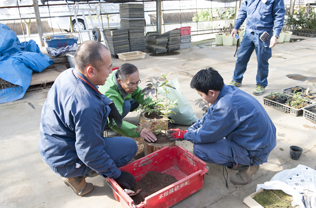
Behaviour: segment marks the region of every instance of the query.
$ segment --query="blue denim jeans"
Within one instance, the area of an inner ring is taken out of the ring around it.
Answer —
[[[122,117],[123,118],[130,112],[136,109],[137,107],[138,109],[139,103],[138,104],[135,100],[131,99],[129,100],[124,100],[123,107],[122,106],[123,110]]]
[[[267,41],[264,42],[259,39],[262,33],[257,34],[248,30],[246,30],[242,41],[237,54],[237,59],[235,67],[234,75],[233,76],[233,80],[237,82],[242,83],[243,75],[247,69],[247,65],[252,54],[255,49],[257,57],[257,69],[256,84],[266,87],[268,83],[267,79],[269,70],[269,65],[268,61],[272,55],[272,51],[270,47],[269,49],[270,40],[272,36],[272,31],[269,32],[270,36]]]

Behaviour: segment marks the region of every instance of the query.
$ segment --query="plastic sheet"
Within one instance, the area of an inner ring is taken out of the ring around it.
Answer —
[[[27,42],[20,42],[16,34],[5,25],[0,23],[0,78],[17,86],[1,89],[0,90],[0,103],[10,102],[16,100],[21,99],[30,85],[33,71],[37,72],[41,72],[46,68],[54,62],[47,56],[41,53],[39,48],[35,41],[31,40]]]
[[[262,188],[269,190],[281,190],[287,194],[292,195],[293,199],[292,206],[297,206],[300,208],[316,208],[316,170],[312,169],[309,167],[302,165],[298,165],[297,167],[292,169],[284,170],[278,173],[269,181],[262,184],[257,184],[257,191]]]

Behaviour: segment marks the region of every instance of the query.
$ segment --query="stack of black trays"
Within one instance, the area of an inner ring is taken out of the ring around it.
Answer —
[[[126,29],[111,29],[109,30],[105,30],[104,32],[107,44],[106,42],[107,47],[108,46],[110,51],[113,56],[115,56],[119,53],[129,52],[130,50],[129,45],[128,34],[128,30]]]
[[[124,29],[128,29],[128,37],[129,41],[130,51],[145,51],[144,25],[145,24],[144,17],[144,5],[142,4],[120,4],[120,8],[121,28]]]
[[[181,42],[180,35],[180,30],[176,29],[177,30],[172,30],[167,32],[160,35],[156,32],[148,32],[146,35],[146,48],[150,53],[154,53],[158,54],[160,53],[169,52],[180,49],[180,40]]]

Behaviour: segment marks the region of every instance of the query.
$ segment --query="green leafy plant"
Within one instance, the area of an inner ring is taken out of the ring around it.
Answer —
[[[272,100],[283,104],[287,101],[288,97],[283,93],[275,92],[270,92],[266,98]]]
[[[215,8],[213,9],[202,9],[197,12],[193,17],[192,20],[193,22],[206,21],[219,20],[226,19],[230,19],[234,18],[235,14],[235,8]]]
[[[166,125],[168,125],[168,121],[173,122],[171,118],[170,120],[170,115],[176,113],[171,110],[177,107],[177,100],[169,100],[167,96],[169,88],[175,88],[169,84],[169,80],[167,79],[170,74],[166,75],[162,75],[161,77],[154,77],[150,79],[147,83],[148,83],[142,92],[145,93],[145,96],[151,96],[151,101],[139,106],[138,110],[146,116],[149,116],[154,113],[154,117],[151,123],[145,122],[140,122],[138,131],[143,128],[147,128],[155,134],[157,134],[163,131],[167,131]],[[158,88],[162,88],[165,92],[165,96],[158,95]]]
[[[290,29],[293,30],[305,30],[303,29],[315,30],[316,28],[316,13],[313,11],[307,11],[307,8],[303,6],[300,6],[299,9],[294,11],[293,15],[288,12],[287,14],[287,18],[285,21],[286,26]]]
[[[287,100],[285,104],[291,107],[298,109],[302,108],[308,105],[308,102],[306,98],[302,97],[302,92],[297,92],[299,93],[294,93],[292,97],[288,99]]]
[[[213,16],[212,9],[204,9],[200,10],[193,16],[192,21],[194,22],[205,21],[209,21],[213,20]]]

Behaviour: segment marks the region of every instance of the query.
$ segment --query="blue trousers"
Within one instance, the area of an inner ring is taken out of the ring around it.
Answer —
[[[247,65],[252,54],[255,49],[257,57],[257,69],[256,84],[266,87],[268,83],[267,79],[269,70],[269,65],[268,61],[272,55],[272,51],[270,47],[269,49],[270,40],[272,36],[272,32],[273,31],[269,32],[270,36],[267,41],[264,42],[259,39],[262,33],[257,34],[248,30],[246,30],[242,41],[237,54],[237,59],[233,76],[233,80],[237,82],[242,83],[243,75],[247,69]]]
[[[123,107],[122,106],[123,110],[122,117],[123,118],[130,112],[136,109],[137,107],[138,109],[139,103],[138,104],[135,100],[131,99],[129,100],[124,100]]]
[[[199,144],[194,144],[194,148],[193,152],[197,157],[206,162],[215,164],[223,166],[232,167],[233,163],[250,166],[251,161],[247,150],[243,147],[235,143],[236,142],[228,141],[227,139],[223,139],[221,140],[213,143]]]
[[[104,138],[105,146],[104,151],[107,153],[109,157],[113,160],[117,167],[120,167],[125,165],[134,158],[138,149],[137,143],[133,139],[125,137],[106,137]],[[84,177],[90,174],[93,170],[80,161],[78,161],[78,163],[69,166],[54,168],[54,170],[53,171],[57,173],[63,177],[67,177],[68,178],[82,176]]]

